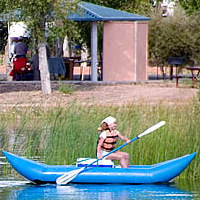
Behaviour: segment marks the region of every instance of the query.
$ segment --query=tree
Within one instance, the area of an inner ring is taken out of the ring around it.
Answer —
[[[200,15],[200,0],[179,0],[180,5],[185,9],[187,13],[191,14],[194,13],[199,13]]]
[[[5,42],[7,38],[8,32],[7,26],[4,22],[0,22],[0,52],[3,51],[3,47],[5,46]]]
[[[39,52],[39,62],[41,77],[42,90],[44,94],[50,94],[51,92],[50,80],[47,60],[46,45],[46,38],[45,36],[47,28],[49,33],[49,34],[55,37],[64,37],[68,32],[72,33],[74,29],[75,30],[73,22],[67,20],[68,14],[76,8],[76,1],[64,0],[27,0],[15,0],[15,3],[11,0],[2,0],[1,2],[5,9],[4,10],[8,13],[14,13],[14,11],[19,10],[20,12],[20,20],[25,21],[31,33],[33,44],[36,44],[34,48],[38,48]],[[76,35],[74,34],[68,34],[71,35]]]
[[[200,23],[197,16],[190,16],[186,15],[182,8],[176,8],[176,11],[173,16],[171,16],[164,18],[159,14],[155,15],[155,14],[151,16],[151,19],[149,23],[149,57],[154,64],[158,66],[165,66],[167,63],[169,57],[185,57],[186,61],[194,59],[198,62],[199,61],[200,41],[199,31],[200,27]]]
[[[147,12],[147,11],[153,4],[152,0],[120,0],[116,1],[110,0],[90,0],[86,1],[88,2],[112,8],[120,10],[134,13],[139,11],[141,15],[142,12],[143,13]]]

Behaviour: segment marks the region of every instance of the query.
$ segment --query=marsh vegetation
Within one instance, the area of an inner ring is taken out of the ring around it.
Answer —
[[[45,109],[38,107],[31,107],[24,109],[19,109],[13,108],[6,112],[0,112],[0,141],[1,149],[31,158],[36,158],[40,161],[49,164],[74,164],[79,157],[96,157],[96,145],[98,137],[98,133],[97,129],[101,120],[106,116],[112,115],[116,117],[118,121],[118,130],[131,139],[151,126],[162,120],[166,121],[166,125],[145,137],[127,146],[121,150],[129,152],[131,164],[137,164],[141,165],[157,163],[197,151],[197,155],[195,159],[189,167],[180,177],[184,178],[195,179],[199,178],[200,174],[199,150],[200,142],[200,109],[198,99],[194,99],[190,104],[172,106],[164,104],[152,105],[147,105],[141,104],[137,105],[131,104],[120,106],[111,105],[107,106],[83,106],[71,103],[66,107],[59,106],[52,108]],[[122,144],[119,140],[118,145]]]

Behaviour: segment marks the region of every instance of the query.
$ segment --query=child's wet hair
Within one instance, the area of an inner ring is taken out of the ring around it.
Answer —
[[[108,126],[107,123],[103,122],[100,126],[100,128],[99,126],[97,130],[101,132],[101,131],[108,130]]]

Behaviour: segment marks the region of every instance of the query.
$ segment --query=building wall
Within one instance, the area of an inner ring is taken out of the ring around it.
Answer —
[[[103,45],[103,80],[106,81],[146,81],[147,75],[146,76],[147,54],[147,26],[148,26],[146,22],[104,22]]]
[[[147,22],[137,22],[137,39],[136,46],[137,51],[136,52],[137,55],[136,56],[137,61],[136,68],[137,71],[136,76],[136,81],[143,81],[141,82],[147,81],[147,73],[148,55],[148,39],[147,41],[148,35],[148,26]]]

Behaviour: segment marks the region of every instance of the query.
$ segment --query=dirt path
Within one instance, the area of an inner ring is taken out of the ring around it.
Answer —
[[[103,85],[99,85],[85,84],[77,85],[77,90],[70,95],[62,93],[57,90],[58,84],[52,84],[53,92],[51,95],[42,95],[40,85],[35,83],[30,84],[22,84],[18,83],[14,84],[2,83],[0,85],[0,110],[6,110],[14,106],[19,107],[41,106],[44,107],[53,107],[59,105],[65,106],[71,102],[79,103],[85,105],[122,105],[130,103],[136,104],[141,103],[148,104],[152,104],[165,103],[169,105],[182,104],[189,102],[195,97],[197,96],[198,89],[192,88],[188,86],[181,86],[178,88],[175,87],[175,83],[167,83],[157,82],[159,83],[137,84],[121,84]]]

